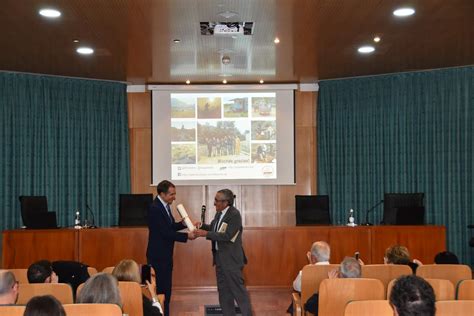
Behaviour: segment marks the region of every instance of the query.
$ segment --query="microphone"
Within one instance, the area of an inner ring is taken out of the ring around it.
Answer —
[[[202,205],[201,212],[201,225],[204,225],[205,221],[206,206],[204,205]]]
[[[93,228],[97,228],[97,226],[95,226],[95,221],[94,214],[88,204],[87,202],[86,204],[86,208],[88,211],[88,213],[90,213],[92,217],[92,223],[87,225],[84,225],[84,228],[88,228],[92,229]]]
[[[373,224],[369,222],[368,217],[369,217],[369,213],[373,210],[378,206],[384,202],[384,200],[381,200],[378,202],[366,211],[366,216],[365,223],[361,225],[370,226],[374,225]]]

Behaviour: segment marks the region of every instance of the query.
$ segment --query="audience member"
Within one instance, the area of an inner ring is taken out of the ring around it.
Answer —
[[[27,304],[25,309],[24,316],[66,316],[65,310],[59,301],[54,297],[50,295],[46,295],[44,296],[36,296],[30,299]]]
[[[332,279],[337,278],[361,278],[361,266],[357,259],[350,257],[345,257],[341,264],[340,268],[332,270],[328,274],[328,278]],[[319,303],[319,293],[315,293],[308,299],[304,306],[306,311],[318,315]]]
[[[316,265],[328,265],[330,258],[330,247],[327,242],[322,241],[318,241],[313,243],[310,252],[307,252],[307,257],[309,264]],[[293,283],[293,287],[296,292],[301,292],[301,282],[302,270],[300,270],[298,274]]]
[[[140,269],[137,263],[133,260],[123,260],[113,269],[112,275],[116,277],[120,281],[127,281],[136,282],[141,284],[141,276]],[[152,298],[151,302],[147,297],[143,295],[142,298],[143,310],[144,316],[161,316],[163,312],[160,304],[157,299],[156,294],[156,290],[155,285],[146,280],[148,290]]]
[[[58,278],[56,274],[53,270],[51,261],[46,260],[40,260],[30,265],[27,271],[27,276],[29,283],[58,283]]]
[[[98,273],[88,279],[81,290],[76,299],[76,303],[96,303],[111,304],[115,304],[122,307],[121,297],[119,292],[118,283],[117,279],[113,276],[109,274],[105,273]]]
[[[0,272],[0,305],[14,305],[17,300],[19,291],[18,284],[13,273],[10,271],[5,270]]]
[[[385,252],[384,261],[385,264],[389,264],[408,265],[412,270],[415,275],[418,266],[423,265],[419,260],[415,259],[412,261],[408,250],[405,246],[395,245],[387,248]]]
[[[389,300],[391,305],[394,310],[394,316],[435,316],[435,296],[434,291],[430,284],[420,277],[413,275],[401,276],[395,283],[392,289]]]
[[[444,251],[437,254],[434,259],[435,264],[459,264],[459,261],[457,256],[453,253],[448,251]]]

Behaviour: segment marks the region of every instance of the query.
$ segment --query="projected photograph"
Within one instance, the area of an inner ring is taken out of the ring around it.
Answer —
[[[198,164],[209,164],[250,163],[250,152],[249,148],[250,128],[248,121],[221,121],[217,122],[198,122]]]
[[[272,163],[276,162],[276,144],[274,143],[252,143],[252,163]]]
[[[171,94],[171,118],[195,118],[195,98],[185,94]]]
[[[171,142],[190,141],[195,141],[196,124],[195,122],[183,121],[175,121],[171,122]]]
[[[221,98],[219,97],[208,97],[210,98],[204,97],[206,98],[197,98],[198,112],[198,118],[201,119],[206,119],[221,118]]]
[[[228,98],[224,97],[223,99],[224,109],[224,117],[228,118],[239,117],[248,117],[248,97],[244,97]]]
[[[252,97],[251,101],[252,103],[252,117],[275,117],[276,115],[276,97]]]
[[[172,164],[195,164],[196,162],[196,155],[195,144],[172,144]]]
[[[252,140],[276,140],[276,121],[252,121]]]

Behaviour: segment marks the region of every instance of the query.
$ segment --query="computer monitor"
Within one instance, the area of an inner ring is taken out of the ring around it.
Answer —
[[[21,215],[24,226],[28,228],[35,225],[36,220],[43,214],[48,212],[47,200],[46,196],[19,196],[20,205],[21,211]],[[37,214],[41,214],[38,217]]]
[[[387,225],[420,225],[424,223],[424,193],[384,193],[384,206],[383,223]]]
[[[327,225],[331,224],[330,218],[329,205],[329,195],[295,195],[296,209],[296,225]]]
[[[119,226],[147,226],[147,211],[149,206],[153,201],[153,194],[120,194],[119,199]]]

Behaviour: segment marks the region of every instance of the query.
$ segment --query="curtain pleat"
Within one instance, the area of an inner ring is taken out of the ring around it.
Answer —
[[[457,68],[320,82],[318,109],[318,190],[320,194],[330,194],[332,214],[336,224],[345,224],[349,208],[355,208],[359,223],[365,221],[365,211],[383,198],[384,192],[425,192],[426,224],[446,225],[448,249],[456,253],[464,263],[472,263],[471,250],[467,244],[472,234],[466,225],[474,223],[474,135],[473,131],[474,105],[474,67]],[[383,207],[379,206],[369,217],[370,221],[378,223],[382,220]]]
[[[0,214],[1,218],[0,229],[19,228],[22,224],[18,197],[22,195],[45,195],[48,200],[48,210],[57,212],[58,224],[64,227],[73,225],[75,211],[80,210],[82,216],[85,216],[87,203],[94,212],[96,224],[103,226],[118,224],[118,194],[130,192],[130,171],[126,92],[126,85],[122,83],[98,81],[4,72],[0,72],[0,110],[1,116],[0,141]]]

